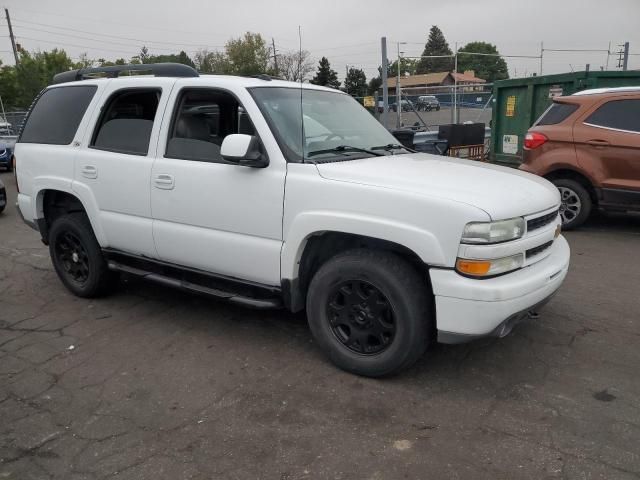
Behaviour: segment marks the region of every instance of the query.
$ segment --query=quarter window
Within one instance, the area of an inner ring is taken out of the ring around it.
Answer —
[[[575,104],[553,103],[543,114],[535,124],[536,125],[554,125],[563,121],[576,111],[579,106]]]
[[[179,97],[168,137],[165,157],[209,162],[226,163],[220,155],[220,148],[225,137],[230,134],[242,134],[255,135],[255,131],[247,113],[234,96],[226,92],[207,89],[185,89]]]
[[[585,123],[596,126],[634,132],[640,132],[640,99],[630,99],[626,100],[616,100],[610,101],[601,106],[585,120]]]
[[[98,149],[129,154],[146,155],[148,151],[153,124],[161,94],[160,89],[130,89],[115,93],[108,102],[104,112],[101,116],[93,136],[91,147]]]
[[[19,139],[20,143],[36,143],[62,145],[67,145],[71,143],[88,106],[97,90],[96,86],[87,85],[81,86],[56,87],[45,90],[35,104],[28,117]]]

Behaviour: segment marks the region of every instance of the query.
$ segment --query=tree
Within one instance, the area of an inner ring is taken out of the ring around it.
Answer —
[[[313,84],[318,85],[325,86],[336,89],[340,89],[340,83],[337,77],[337,72],[331,68],[330,63],[326,57],[322,57],[320,61],[317,69],[316,74],[310,82]]]
[[[500,80],[509,78],[508,69],[506,62],[502,57],[494,56],[467,55],[461,52],[468,52],[490,54],[496,55],[499,53],[495,45],[484,42],[471,42],[459,50],[458,61],[458,72],[463,72],[467,70],[473,70],[476,77],[492,82],[496,80]]]
[[[401,70],[401,76],[410,75],[414,75],[417,73],[418,61],[419,60],[406,58],[401,58],[400,62]],[[395,61],[389,64],[388,72],[388,76],[397,76],[398,62],[396,59]]]
[[[366,76],[363,70],[354,68],[349,68],[347,75],[345,79],[344,86],[347,93],[353,96],[359,97],[367,95],[367,85]]]
[[[179,63],[187,65],[195,68],[195,64],[185,51],[181,51],[177,54],[150,55],[149,54],[143,63]]]
[[[378,76],[374,77],[371,78],[368,85],[368,94],[371,95],[376,95],[377,91],[381,88],[382,84],[382,67],[378,67],[378,72],[379,72]]]
[[[139,55],[138,56],[139,61],[143,64],[147,63],[151,63],[148,61],[149,57],[149,51],[147,47],[143,46],[140,51]]]
[[[231,65],[225,53],[216,51],[213,52],[206,49],[202,49],[197,52],[194,57],[197,70],[202,73],[225,74],[231,73]]]
[[[225,46],[226,56],[230,65],[230,73],[237,75],[253,75],[266,73],[268,68],[269,56],[269,51],[264,40],[260,34],[246,32],[243,37],[229,40]]]
[[[313,66],[310,60],[310,53],[305,50],[300,51],[294,51],[276,55],[277,59],[278,71],[274,73],[287,80],[297,82],[303,82],[306,78],[313,70]]]
[[[74,67],[74,63],[64,50],[54,49],[49,52],[36,52],[30,53],[23,49],[20,54],[20,65],[16,68],[15,66],[16,95],[14,105],[24,108],[29,106],[37,94],[52,81],[54,75],[58,73],[70,70]]]
[[[452,52],[441,30],[434,24],[430,30],[428,40],[423,51],[422,56],[432,56],[451,55]],[[416,72],[418,74],[442,72],[447,72],[453,70],[453,58],[421,58],[417,65]]]

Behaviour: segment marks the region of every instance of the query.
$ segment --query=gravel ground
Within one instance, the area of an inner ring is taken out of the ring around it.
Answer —
[[[116,294],[98,301],[75,298],[63,288],[36,233],[21,223],[13,206],[15,187],[11,174],[2,174],[12,203],[0,218],[0,479],[254,479],[636,479],[640,477],[640,255],[640,218],[627,216],[598,217],[584,229],[566,234],[572,248],[572,264],[566,283],[535,322],[521,325],[511,336],[458,346],[435,346],[415,367],[396,377],[380,380],[363,379],[337,370],[325,360],[312,341],[304,316],[277,311],[259,312],[133,280],[124,282]]]

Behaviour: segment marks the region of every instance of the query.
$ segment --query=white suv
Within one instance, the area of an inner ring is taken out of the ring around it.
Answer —
[[[119,271],[261,309],[282,306],[295,312],[306,308],[311,331],[318,344],[340,368],[363,375],[378,376],[398,371],[417,360],[431,341],[454,343],[489,335],[505,336],[518,321],[527,318],[559,288],[569,268],[569,246],[560,234],[559,193],[551,183],[531,174],[482,163],[412,152],[404,147],[350,96],[333,89],[269,79],[202,75],[183,65],[157,64],[60,73],[35,101],[15,149],[19,208],[26,222],[37,229],[49,248],[54,267],[65,286],[78,296],[88,297],[106,293]],[[118,76],[118,72],[141,68],[155,75]]]

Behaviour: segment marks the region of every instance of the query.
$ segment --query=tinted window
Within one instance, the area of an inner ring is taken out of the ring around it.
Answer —
[[[631,99],[627,100],[616,100],[608,102],[600,107],[586,119],[585,123],[605,127],[636,132],[640,132],[640,99]]]
[[[557,124],[563,121],[576,111],[579,105],[571,104],[557,103],[553,103],[547,110],[540,118],[535,125],[552,125]]]
[[[205,89],[184,90],[178,101],[167,144],[166,157],[211,162],[225,162],[220,154],[220,148],[225,137],[230,134],[242,134],[255,135],[255,131],[246,111],[231,94],[221,91]]]
[[[63,145],[67,145],[71,143],[87,108],[97,90],[96,86],[73,86],[52,88],[45,91],[37,101],[29,115],[18,141],[25,143],[41,143]]]
[[[110,98],[94,132],[93,139],[91,146],[98,149],[130,154],[147,155],[153,123],[161,94],[160,90],[135,89],[117,92]]]

